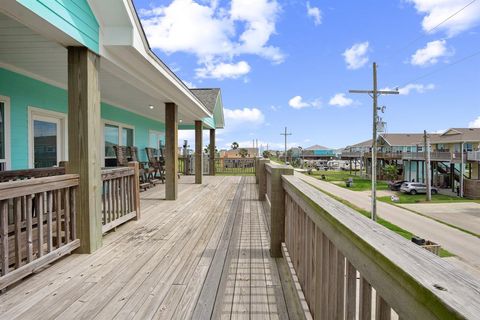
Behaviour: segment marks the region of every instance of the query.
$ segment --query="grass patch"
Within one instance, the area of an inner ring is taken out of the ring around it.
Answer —
[[[382,217],[377,217],[377,223],[407,239],[409,242],[414,235],[414,234],[409,231],[402,228],[388,221],[381,218]],[[368,218],[371,218],[371,214],[369,211],[362,209],[358,207],[346,200],[338,197],[332,194],[313,186],[318,190],[326,194],[345,205],[358,212]],[[440,248],[440,257],[451,257],[456,256],[447,250]]]
[[[446,195],[440,194],[432,195],[432,202],[426,202],[426,194],[420,194],[412,195],[399,192],[397,194],[398,198],[399,196],[399,201],[393,202],[390,196],[378,197],[377,200],[385,202],[391,204],[405,204],[426,203],[445,203],[466,202],[480,202],[478,201]]]
[[[348,171],[334,171],[330,170],[326,171],[319,171],[313,170],[311,175],[320,180],[322,175],[326,176],[324,181],[330,182],[336,185],[350,190],[357,191],[364,191],[371,190],[371,180],[363,178],[357,175],[353,175]],[[388,190],[388,183],[384,181],[377,181],[377,190]],[[350,177],[353,181],[353,186],[348,188],[346,186],[346,182]]]

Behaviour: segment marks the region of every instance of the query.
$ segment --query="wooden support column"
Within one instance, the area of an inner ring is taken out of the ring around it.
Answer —
[[[178,196],[178,178],[177,174],[178,168],[178,146],[177,148],[178,140],[178,106],[173,103],[166,103],[165,106],[165,146],[165,196],[166,200],[176,200]]]
[[[270,183],[271,183],[271,234],[271,243],[270,252],[272,257],[282,257],[282,250],[281,248],[282,244],[285,240],[285,192],[283,188],[282,175],[293,175],[294,171],[292,167],[283,165],[281,166],[272,166]]]
[[[203,155],[202,157],[203,151],[203,122],[200,120],[196,120],[195,123],[195,184],[202,184],[203,174]]]
[[[257,171],[257,176],[259,180],[258,184],[259,194],[259,200],[261,201],[265,201],[266,199],[267,186],[266,175],[266,170],[265,165],[266,163],[270,163],[270,159],[263,159],[263,158],[258,160]]]
[[[77,213],[76,220],[77,236],[80,240],[79,253],[91,253],[101,247],[102,243],[101,198],[101,159],[100,152],[101,130],[99,74],[100,57],[84,47],[68,47],[68,138],[69,162],[66,169],[67,173],[80,174],[80,181],[77,195],[76,208]]]
[[[214,129],[210,129],[210,148],[209,152],[210,156],[209,171],[209,173],[211,176],[215,176],[216,174],[215,162],[216,136],[216,130]]]

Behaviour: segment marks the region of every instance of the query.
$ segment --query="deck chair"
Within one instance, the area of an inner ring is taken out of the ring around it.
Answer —
[[[138,154],[138,148],[134,146],[129,146],[131,147],[128,147],[130,151],[131,160],[139,163],[140,172],[143,173],[144,177],[151,183],[155,185],[161,183],[160,179],[156,179],[155,176],[156,169],[150,166],[148,166],[148,163],[139,161]],[[147,164],[147,166],[144,165]]]
[[[116,160],[117,166],[123,167],[128,166],[128,147],[122,146],[113,146],[114,151],[116,156]],[[144,191],[152,186],[153,185],[149,183],[144,171],[140,170],[139,178],[140,180],[140,188],[143,192]]]
[[[162,158],[161,156],[159,161],[155,155],[155,150],[156,149],[147,147],[145,150],[147,155],[148,163],[149,161],[149,166],[155,169],[154,177],[155,175],[155,178],[158,173],[159,178],[164,184],[165,180],[165,176],[164,161],[162,161],[163,156]]]

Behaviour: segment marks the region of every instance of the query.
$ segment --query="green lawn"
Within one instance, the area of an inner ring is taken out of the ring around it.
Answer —
[[[399,201],[395,202],[392,202],[391,197],[387,196],[376,198],[381,201],[392,204],[406,204],[423,203],[427,203],[426,194],[421,194],[413,195],[397,192],[397,196],[399,197]],[[439,194],[435,194],[437,195],[432,195],[432,201],[428,203],[440,203],[463,202],[480,202],[480,201],[471,200],[463,198],[456,197],[445,195]]]
[[[326,181],[333,183],[341,187],[349,189],[355,191],[362,191],[371,190],[371,180],[363,178],[353,175],[348,171],[334,171],[330,170],[326,171],[319,171],[313,170],[311,175],[321,180],[321,176],[324,175]],[[377,181],[377,190],[388,190],[388,183],[384,181]],[[353,186],[349,188],[346,187],[346,181],[351,177],[353,181]]]
[[[406,239],[410,241],[414,234],[394,224],[379,217],[377,217],[377,222],[386,228],[398,234]],[[344,199],[338,197],[323,190],[316,188],[320,191],[328,195],[363,215],[371,219],[371,213],[356,206]],[[455,255],[440,247],[440,257],[450,257]]]

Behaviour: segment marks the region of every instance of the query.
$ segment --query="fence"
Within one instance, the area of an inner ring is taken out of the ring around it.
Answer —
[[[255,159],[251,158],[215,158],[215,169],[217,174],[234,175],[255,174]]]
[[[79,182],[79,176],[72,174],[62,175],[1,183],[0,188],[0,241],[1,245],[0,252],[0,289],[4,288],[79,247],[80,243],[76,235],[76,192]]]
[[[129,167],[122,167],[102,170],[102,232],[106,232],[134,218],[138,219],[140,215],[139,182],[139,173],[138,162],[129,163]]]
[[[480,313],[480,283],[468,274],[429,252],[406,240],[330,197],[322,193],[293,174],[292,168],[265,163],[263,167],[259,165],[259,189],[259,197],[269,198],[271,202],[271,255],[277,257],[281,254],[287,260],[292,277],[301,288],[300,293],[307,305],[306,313],[315,319],[390,319],[397,315],[401,319],[475,319]],[[268,171],[270,188],[260,187],[261,180],[268,179]]]

